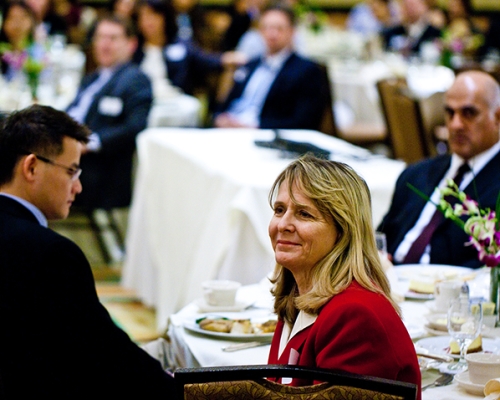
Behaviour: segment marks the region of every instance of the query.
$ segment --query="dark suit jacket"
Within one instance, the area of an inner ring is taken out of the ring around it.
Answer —
[[[318,65],[293,53],[286,61],[271,86],[260,115],[260,128],[267,129],[319,129],[321,120],[326,104],[323,75]],[[227,111],[232,101],[241,97],[244,89],[260,62],[260,59],[256,59],[234,72],[235,79],[233,87],[225,102],[218,109],[218,114]]]
[[[75,205],[91,208],[108,208],[129,206],[131,200],[132,158],[135,148],[135,141],[137,134],[146,128],[148,115],[152,102],[152,91],[149,79],[134,64],[128,63],[119,67],[110,80],[96,95],[90,107],[84,122],[91,130],[99,135],[102,143],[102,149],[96,153],[89,153],[82,156],[81,165],[83,171],[81,177],[83,192],[77,197]],[[83,90],[88,87],[98,76],[94,72],[83,79],[76,98],[69,108],[79,101]]]
[[[426,202],[410,189],[406,183],[410,183],[429,197],[448,169],[452,158],[448,154],[417,163],[408,167],[398,179],[390,208],[377,230],[386,233],[388,250],[390,254],[394,253],[406,234],[416,223]],[[446,219],[437,229],[433,235],[431,242],[431,263],[464,266],[477,268],[483,265],[478,259],[478,255],[473,246],[463,246],[468,241],[468,237],[451,219]],[[465,193],[479,202],[480,206],[495,209],[496,201],[500,188],[500,181],[497,174],[500,169],[500,153],[498,153],[481,171],[465,189]]]
[[[440,37],[441,37],[441,31],[433,26],[429,25],[424,31],[420,37],[412,44],[410,51],[413,53],[418,53],[422,44],[427,41],[431,41]],[[394,47],[394,43],[391,43],[396,37],[401,36],[407,37],[407,31],[404,25],[400,25],[385,29],[382,33],[382,35],[385,45],[386,50]]]
[[[161,392],[168,397],[173,390],[170,377],[163,371],[159,363],[130,341],[127,335],[113,323],[108,313],[98,300],[90,267],[83,253],[73,242],[40,225],[31,212],[15,200],[0,195],[0,317],[3,325],[0,331],[0,372],[5,388],[6,398],[32,399],[105,398],[153,398]]]
[[[218,70],[222,67],[221,60],[221,55],[217,53],[209,53],[204,51],[191,41],[184,41],[179,40],[166,46],[163,50],[163,58],[166,65],[168,78],[174,86],[178,87],[188,94],[192,94],[195,84],[210,71]],[[133,62],[139,66],[144,57],[143,47],[139,46],[133,57]]]

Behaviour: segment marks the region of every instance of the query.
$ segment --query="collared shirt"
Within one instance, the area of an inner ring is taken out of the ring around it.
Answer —
[[[255,127],[258,127],[260,123],[259,117],[263,106],[272,85],[278,74],[291,53],[290,49],[285,49],[277,54],[266,56],[255,70],[246,85],[240,98],[234,100],[230,105],[228,111],[234,117],[243,124]]]
[[[418,238],[423,230],[429,223],[436,209],[434,205],[438,203],[440,198],[440,193],[439,188],[444,188],[448,180],[453,178],[456,174],[458,169],[465,161],[456,154],[452,154],[450,166],[441,181],[439,182],[438,187],[432,194],[429,202],[427,202],[421,213],[419,218],[413,228],[409,230],[395,252],[394,256],[394,260],[399,263],[403,262],[405,257],[414,241]],[[460,185],[460,190],[466,188],[472,181],[473,177],[480,173],[484,167],[500,150],[500,142],[497,142],[494,146],[467,161],[471,169],[464,177]],[[428,245],[420,260],[420,264],[430,264],[430,245]]]
[[[167,67],[163,57],[163,51],[162,47],[146,44],[144,47],[144,57],[140,65],[141,70],[149,77],[152,82],[159,80],[163,80],[167,78]]]
[[[99,72],[98,78],[87,87],[83,91],[80,95],[79,101],[73,106],[67,112],[76,122],[83,123],[88,113],[90,107],[96,94],[109,82],[115,71],[115,68],[102,68]]]
[[[36,206],[24,199],[10,194],[4,193],[0,193],[0,196],[4,196],[12,199],[18,202],[32,212],[41,226],[48,227],[48,222],[45,216],[44,215]]]
[[[318,316],[316,315],[309,314],[301,310],[298,315],[292,328],[288,323],[283,324],[283,329],[279,345],[278,357],[280,357],[289,341],[298,333],[313,324],[316,320]]]

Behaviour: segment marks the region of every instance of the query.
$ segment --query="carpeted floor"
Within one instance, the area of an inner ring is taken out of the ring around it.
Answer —
[[[109,271],[105,267],[100,269],[93,268],[93,270],[96,281],[96,289],[101,302],[106,308],[117,325],[121,327],[132,339],[139,344],[146,343],[159,337],[161,333],[156,330],[156,317],[154,309],[147,307],[138,300],[134,292],[121,287],[116,277],[119,276],[119,270]]]

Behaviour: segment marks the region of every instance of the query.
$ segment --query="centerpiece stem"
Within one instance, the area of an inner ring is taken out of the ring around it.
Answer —
[[[490,300],[495,306],[496,324],[497,326],[499,321],[498,317],[499,311],[499,292],[498,294],[499,287],[500,271],[500,267],[490,267]]]

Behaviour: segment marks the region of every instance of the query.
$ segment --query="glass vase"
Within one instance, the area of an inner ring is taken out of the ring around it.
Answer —
[[[499,299],[498,292],[499,288],[500,272],[500,267],[497,266],[490,269],[490,301],[495,304],[496,325],[498,326],[499,321],[498,316],[499,312]]]

